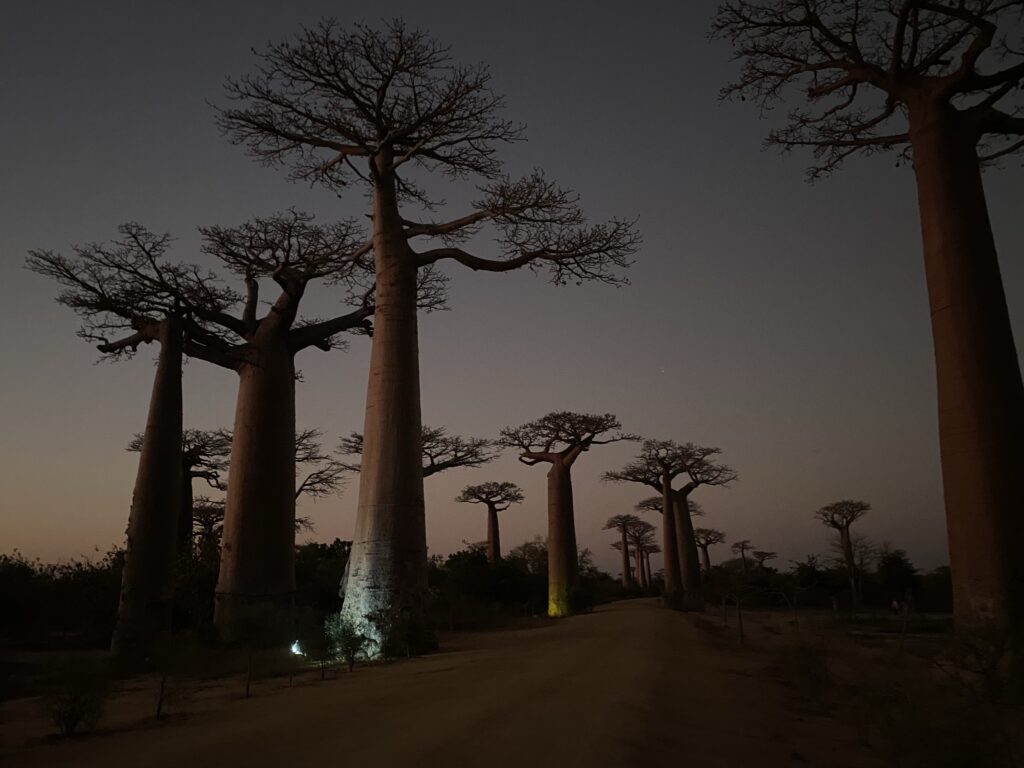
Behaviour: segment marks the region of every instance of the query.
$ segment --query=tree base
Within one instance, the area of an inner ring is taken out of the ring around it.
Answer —
[[[214,622],[220,638],[224,643],[266,646],[281,644],[289,644],[294,641],[295,627],[294,593],[255,596],[224,593],[217,593],[215,597]]]

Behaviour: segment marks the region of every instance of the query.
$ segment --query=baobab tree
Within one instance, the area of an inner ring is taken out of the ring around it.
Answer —
[[[857,576],[857,563],[854,550],[854,544],[851,534],[851,525],[865,515],[872,508],[866,502],[854,500],[842,500],[822,507],[813,515],[826,526],[836,531],[839,539],[839,547],[844,561],[848,576],[853,604],[858,607],[861,603],[861,593]]]
[[[748,562],[746,556],[747,551],[750,551],[752,547],[750,540],[742,540],[733,543],[731,546],[731,551],[740,557],[743,571],[746,573],[748,569]]]
[[[774,559],[778,556],[776,552],[756,550],[751,553],[759,569],[763,570],[767,569],[765,563],[770,560]]]
[[[696,528],[694,531],[694,537],[697,545],[700,550],[703,570],[707,573],[711,568],[711,560],[709,552],[710,547],[725,542],[726,536],[722,531],[710,528]]]
[[[215,623],[224,638],[234,638],[238,626],[255,624],[285,628],[290,622],[294,580],[294,554],[296,485],[295,356],[311,346],[326,351],[338,346],[340,333],[367,333],[373,310],[369,295],[361,281],[366,277],[364,260],[369,249],[356,225],[349,221],[318,226],[311,215],[293,210],[268,217],[255,218],[236,227],[202,227],[203,251],[245,282],[246,295],[239,314],[196,307],[193,312],[211,341],[194,356],[233,371],[239,376],[226,502],[222,552],[215,604]],[[299,316],[300,305],[310,283],[324,280],[340,287],[350,308],[331,319],[305,322]],[[259,318],[260,293],[265,281],[276,283],[277,293],[267,312]]]
[[[510,482],[491,482],[466,486],[456,498],[455,502],[484,504],[487,509],[487,540],[486,551],[488,561],[494,563],[501,559],[501,551],[498,512],[506,510],[513,504],[521,503],[525,499],[521,489],[517,484]]]
[[[210,488],[221,491],[225,489],[224,477],[228,464],[231,445],[231,432],[223,429],[210,430],[184,429],[181,452],[181,485],[177,523],[176,545],[178,554],[190,554],[192,550],[194,497],[193,480],[202,479]],[[144,444],[144,435],[136,434],[126,449],[131,452],[141,452]]]
[[[379,30],[359,24],[347,29],[327,19],[289,41],[271,44],[258,53],[257,72],[227,82],[228,104],[219,111],[219,124],[228,137],[264,163],[289,166],[293,178],[319,183],[340,194],[358,186],[370,193],[376,306],[364,432],[365,440],[356,527],[343,615],[371,637],[370,654],[375,655],[382,639],[364,617],[381,612],[404,615],[404,625],[426,627],[427,566],[420,442],[420,402],[416,287],[419,274],[446,263],[478,271],[547,270],[553,283],[592,281],[618,285],[640,242],[633,222],[619,220],[589,226],[574,194],[537,172],[517,181],[504,174],[497,149],[522,137],[523,127],[500,116],[505,100],[492,90],[486,66],[461,66],[452,60],[449,48],[395,20]],[[466,211],[443,220],[416,220],[403,209],[410,203],[432,211],[442,204],[426,187],[431,174],[451,179],[480,178],[479,199]],[[485,229],[494,234],[501,257],[488,259],[473,252],[468,242]]]
[[[661,551],[654,539],[655,526],[639,519],[629,525],[627,532],[628,539],[633,548],[637,563],[637,577],[642,589],[649,589],[652,581],[652,574],[650,562],[650,555]]]
[[[519,461],[530,466],[545,463],[550,465],[547,477],[548,509],[548,550],[549,566],[548,615],[552,617],[566,616],[570,612],[569,595],[577,577],[578,565],[571,470],[581,453],[594,446],[638,438],[622,432],[618,419],[612,414],[587,414],[562,411],[550,413],[535,421],[516,427],[507,427],[502,430],[499,441],[501,445],[519,450]]]
[[[421,448],[422,476],[425,478],[446,470],[458,468],[477,468],[494,460],[499,454],[495,442],[484,438],[468,437],[449,434],[445,427],[431,427],[423,425],[421,431]],[[341,439],[338,450],[340,454],[348,456],[362,456],[364,445],[362,433],[353,432],[347,437]],[[347,472],[361,472],[361,463],[343,462],[342,466]]]
[[[736,472],[715,460],[721,450],[687,443],[679,445],[673,441],[645,440],[638,456],[620,471],[604,473],[604,479],[613,482],[636,482],[660,491],[663,520],[663,549],[665,553],[665,593],[670,596],[682,588],[684,605],[698,610],[703,604],[700,577],[700,568],[689,506],[689,495],[701,485],[725,486],[736,478]],[[678,488],[673,488],[674,481],[682,475],[687,481]]]
[[[920,0],[831,2],[827,0],[734,0],[719,7],[713,33],[731,42],[743,66],[739,79],[724,89],[725,94],[750,98],[765,109],[790,90],[797,90],[810,107],[793,109],[788,125],[769,133],[768,143],[784,148],[810,147],[817,161],[810,173],[813,178],[837,168],[848,156],[894,150],[911,159],[916,181],[936,366],[940,447],[956,621],[963,630],[992,624],[1013,630],[1024,617],[1024,560],[1019,555],[1019,543],[1024,537],[1024,487],[1017,479],[1024,464],[1024,392],[980,170],[1024,148],[1024,99],[1024,46],[1020,31],[1022,0],[962,0],[953,4]]]
[[[618,547],[622,554],[622,585],[627,590],[633,587],[632,571],[630,563],[629,544],[629,528],[637,523],[641,522],[640,518],[629,514],[610,517],[606,522],[604,530],[617,530],[620,535],[620,547]]]
[[[159,352],[145,429],[139,448],[139,460],[127,531],[127,544],[116,628],[110,645],[113,655],[130,663],[143,659],[158,634],[170,625],[175,547],[181,510],[183,422],[181,385],[183,353],[199,350],[207,341],[185,330],[194,326],[192,312],[197,308],[216,313],[234,301],[234,294],[197,266],[169,262],[166,255],[173,239],[168,234],[156,235],[137,223],[119,226],[119,237],[111,242],[75,246],[73,258],[49,250],[33,250],[26,261],[29,269],[54,280],[63,288],[56,299],[82,317],[79,336],[96,344],[106,360],[133,357],[140,345],[155,343]],[[201,291],[190,288],[201,283]]]

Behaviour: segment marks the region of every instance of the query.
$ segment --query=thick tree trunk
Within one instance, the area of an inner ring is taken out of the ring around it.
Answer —
[[[574,522],[573,496],[570,467],[557,458],[548,472],[548,578],[549,592],[548,615],[552,617],[561,617],[570,614],[569,596],[576,579],[578,566]]]
[[[688,494],[678,491],[675,495],[673,512],[675,517],[678,554],[685,605],[689,610],[703,610],[704,604],[697,547],[688,501]]]
[[[681,583],[680,564],[674,508],[674,492],[671,486],[671,479],[665,476],[662,483],[663,556],[664,568],[664,588],[666,596],[673,596],[679,591]]]
[[[110,648],[115,657],[130,663],[142,660],[148,653],[156,636],[169,628],[172,601],[176,534],[180,507],[182,431],[182,330],[178,319],[168,318],[161,322],[159,334],[160,351],[139,462],[127,532],[127,544],[116,627]]]
[[[857,579],[857,572],[851,537],[849,528],[842,528],[839,530],[840,536],[840,542],[846,567],[851,593],[851,602],[854,607],[859,607],[861,603]]]
[[[239,382],[228,481],[219,576],[216,590],[215,623],[222,637],[229,641],[245,640],[255,634],[263,640],[286,639],[292,625],[292,606],[295,587],[294,562],[295,528],[295,363],[284,331],[262,327],[252,343],[251,358],[239,368]]]
[[[967,630],[991,626],[1019,632],[1024,614],[1024,559],[1019,554],[1024,528],[1024,402],[1024,391],[976,154],[975,139],[948,105],[911,104],[910,122],[936,363],[940,447],[953,587],[956,627]]]
[[[421,428],[417,322],[417,268],[403,234],[392,179],[385,177],[374,186],[374,240],[376,298],[356,525],[344,595],[343,615],[371,640],[366,654],[373,658],[382,655],[385,639],[370,617],[390,617],[408,635],[400,641],[420,649],[432,643],[428,611],[427,561],[421,447]]]
[[[620,528],[621,538],[622,562],[622,583],[624,588],[628,590],[633,588],[633,582],[630,567],[630,559],[627,535],[625,527]]]
[[[705,573],[709,572],[711,568],[711,563],[709,551],[709,546],[703,544],[700,548],[702,566]]]
[[[645,558],[643,553],[637,548],[636,555],[636,564],[637,578],[639,585],[642,590],[646,590],[649,586],[649,580],[647,572],[645,569]]]
[[[494,506],[489,504],[487,509],[488,513],[487,538],[487,560],[492,563],[499,561],[501,557],[500,534],[497,510]]]
[[[649,589],[652,585],[653,580],[650,560],[650,551],[643,554],[643,558],[645,565],[645,586]]]

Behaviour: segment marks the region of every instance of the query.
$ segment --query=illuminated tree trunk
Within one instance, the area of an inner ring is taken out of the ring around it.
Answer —
[[[625,589],[632,589],[633,582],[630,564],[630,558],[626,527],[624,526],[620,528],[621,536],[622,566],[622,582]]]
[[[180,508],[182,432],[182,358],[183,342],[180,320],[168,318],[160,323],[158,339],[160,350],[140,456],[128,525],[126,551],[116,626],[111,644],[111,652],[116,658],[136,663],[146,657],[157,634],[168,629],[170,622],[176,535]]]
[[[215,623],[222,637],[230,641],[242,639],[251,632],[280,634],[285,639],[291,627],[294,589],[295,497],[295,375],[293,355],[288,347],[286,334],[269,325],[258,330],[248,359],[239,369],[239,382],[229,470],[219,577],[216,589]]]
[[[698,554],[692,519],[689,512],[688,493],[679,490],[675,495],[674,512],[676,527],[676,536],[682,587],[686,607],[691,610],[703,610],[704,604]]]
[[[549,593],[548,616],[561,617],[570,614],[569,596],[576,579],[578,567],[574,521],[573,496],[570,467],[557,457],[548,472],[548,569]]]
[[[496,506],[488,503],[487,546],[487,557],[488,561],[493,563],[501,560],[501,553],[499,523]]]
[[[680,589],[680,566],[674,507],[674,493],[671,487],[671,480],[666,473],[662,481],[662,497],[663,549],[665,593],[668,597],[674,595]]]
[[[977,159],[974,136],[947,105],[911,104],[910,122],[936,363],[940,448],[953,585],[955,621],[960,630],[992,625],[1019,631],[1024,610],[1024,560],[1019,549],[1024,538],[1024,485],[1020,480],[1024,467],[1024,391]]]
[[[376,298],[356,524],[342,614],[370,639],[369,656],[380,656],[385,639],[367,617],[382,613],[398,617],[416,646],[429,645],[432,638],[428,618],[427,561],[423,490],[417,324],[417,269],[401,228],[393,179],[387,173],[375,179],[373,203],[373,243],[376,273]]]

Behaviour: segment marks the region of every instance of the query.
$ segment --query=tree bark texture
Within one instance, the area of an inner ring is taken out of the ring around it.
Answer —
[[[499,527],[498,512],[496,508],[493,504],[488,504],[487,507],[488,522],[487,527],[487,557],[489,562],[494,563],[501,559],[500,531]]]
[[[702,589],[699,559],[693,525],[689,510],[688,493],[681,491],[676,491],[673,511],[675,518],[679,563],[685,607],[691,610],[703,610],[704,602]]]
[[[549,592],[548,615],[552,617],[561,617],[570,614],[570,593],[575,583],[578,566],[574,521],[573,496],[570,467],[556,457],[548,473],[548,582]]]

